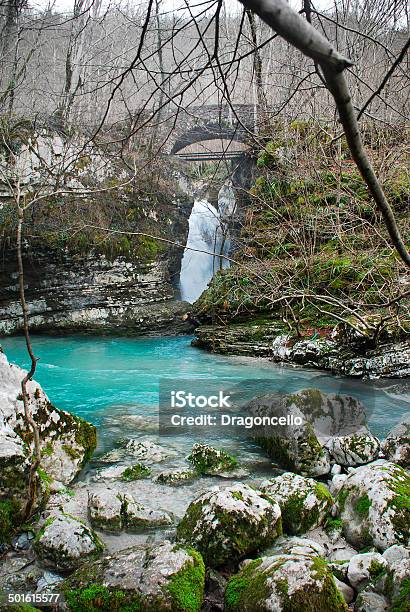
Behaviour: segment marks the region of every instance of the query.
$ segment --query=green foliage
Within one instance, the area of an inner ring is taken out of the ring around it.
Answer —
[[[410,612],[410,578],[405,578],[402,582],[400,590],[399,595],[393,600],[392,605],[390,612]]]
[[[125,482],[148,478],[151,474],[151,470],[146,466],[140,463],[136,463],[136,464],[125,469],[121,476],[121,480],[125,481]]]
[[[17,509],[17,505],[13,500],[9,499],[4,500],[0,501],[0,544],[6,543],[9,541],[12,534],[16,518]]]

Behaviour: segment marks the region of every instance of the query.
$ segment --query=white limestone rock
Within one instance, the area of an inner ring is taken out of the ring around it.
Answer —
[[[390,607],[389,603],[386,597],[372,591],[363,590],[358,596],[354,606],[354,612],[387,612]]]
[[[37,555],[44,565],[56,570],[69,571],[77,568],[83,563],[99,556],[103,550],[103,545],[96,534],[86,525],[73,517],[63,514],[52,516],[46,520],[38,532],[35,541],[34,547]]]
[[[361,554],[353,556],[350,560],[347,573],[348,580],[351,586],[356,590],[364,586],[387,568],[387,562],[380,553],[372,552]]]
[[[248,554],[258,551],[270,545],[282,533],[281,514],[279,505],[273,500],[265,498],[253,489],[244,484],[239,483],[225,488],[214,487],[191,503],[177,528],[177,540],[185,544],[191,545],[196,549],[200,551],[207,565],[211,567],[216,567],[226,564],[233,564]]]
[[[118,592],[123,593],[122,605],[124,609],[159,610],[166,612],[185,609],[180,603],[188,601],[190,612],[199,612],[203,599],[205,575],[205,568],[200,554],[192,550],[188,550],[166,540],[154,546],[142,545],[126,549],[90,564],[71,575],[63,586],[69,605],[77,605],[77,591],[88,587],[90,583],[94,585],[104,587],[104,592],[109,605],[109,596],[113,597],[113,608],[119,604],[115,596]],[[97,605],[98,594],[95,603],[91,598],[86,601],[91,610]],[[70,596],[72,589],[75,593]]]
[[[401,466],[409,468],[410,466],[410,413],[406,413],[401,420],[387,435],[382,444],[382,450],[387,459]]]
[[[325,445],[334,461],[343,466],[357,466],[371,462],[379,458],[380,450],[380,441],[374,436],[366,428],[362,431],[343,436],[332,436]]]
[[[312,610],[331,612],[347,612],[347,606],[341,593],[337,587],[333,576],[324,560],[317,556],[290,554],[264,557],[251,561],[236,575],[232,577],[228,583],[225,594],[226,609],[232,612],[246,612],[252,610],[265,610],[271,612],[276,612]]]
[[[380,460],[371,464],[357,468],[349,474],[337,497],[337,503],[343,524],[343,532],[347,540],[358,549],[371,545],[383,551],[395,544],[408,545],[410,537],[410,511],[407,500],[410,494],[410,475],[401,467],[391,463]]]
[[[287,472],[275,478],[262,482],[259,489],[272,498],[279,504],[282,515],[282,524],[284,532],[294,535],[303,534],[321,525],[327,518],[334,503],[334,499],[324,484],[311,479],[293,473]]]
[[[39,474],[44,474],[48,485],[53,479],[65,485],[71,482],[91,455],[96,445],[96,432],[95,427],[83,420],[53,406],[39,384],[32,380],[27,382],[27,391],[29,395],[31,412],[39,428],[41,449],[41,470]],[[0,498],[10,500],[14,506],[14,519],[19,515],[28,497],[28,480],[30,461],[33,450],[32,433],[24,418],[24,408],[21,393],[21,382],[27,371],[9,363],[4,353],[0,351]],[[38,504],[40,505],[46,494],[46,486],[39,486]],[[43,484],[39,476],[39,485]]]

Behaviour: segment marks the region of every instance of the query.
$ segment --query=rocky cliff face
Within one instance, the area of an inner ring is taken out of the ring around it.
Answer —
[[[149,334],[154,333],[187,333],[190,328],[184,317],[189,305],[174,299],[176,291],[172,285],[168,259],[164,258],[146,262],[128,260],[123,255],[110,262],[104,255],[79,256],[64,252],[58,254],[47,249],[33,252],[25,257],[25,273],[26,297],[30,307],[30,326],[33,331],[53,331],[62,332],[81,331],[111,333]],[[0,277],[1,296],[0,303],[0,334],[11,334],[21,329],[21,309],[18,297],[18,276],[12,260],[4,261]]]

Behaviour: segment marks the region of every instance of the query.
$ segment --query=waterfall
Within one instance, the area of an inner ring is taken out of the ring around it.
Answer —
[[[187,242],[181,263],[180,282],[181,299],[192,303],[201,295],[214,275],[221,267],[226,268],[230,263],[218,256],[221,252],[226,255],[229,250],[228,223],[234,214],[235,206],[235,198],[231,185],[224,185],[218,193],[218,211],[207,199],[196,199],[189,220],[189,229]]]

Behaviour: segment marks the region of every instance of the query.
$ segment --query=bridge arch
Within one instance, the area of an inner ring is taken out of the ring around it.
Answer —
[[[217,123],[206,123],[208,124],[197,125],[189,129],[185,132],[179,135],[172,147],[171,152],[174,155],[191,145],[202,142],[214,140],[221,140],[244,143],[246,140],[246,132],[242,128],[226,126],[222,126]]]

